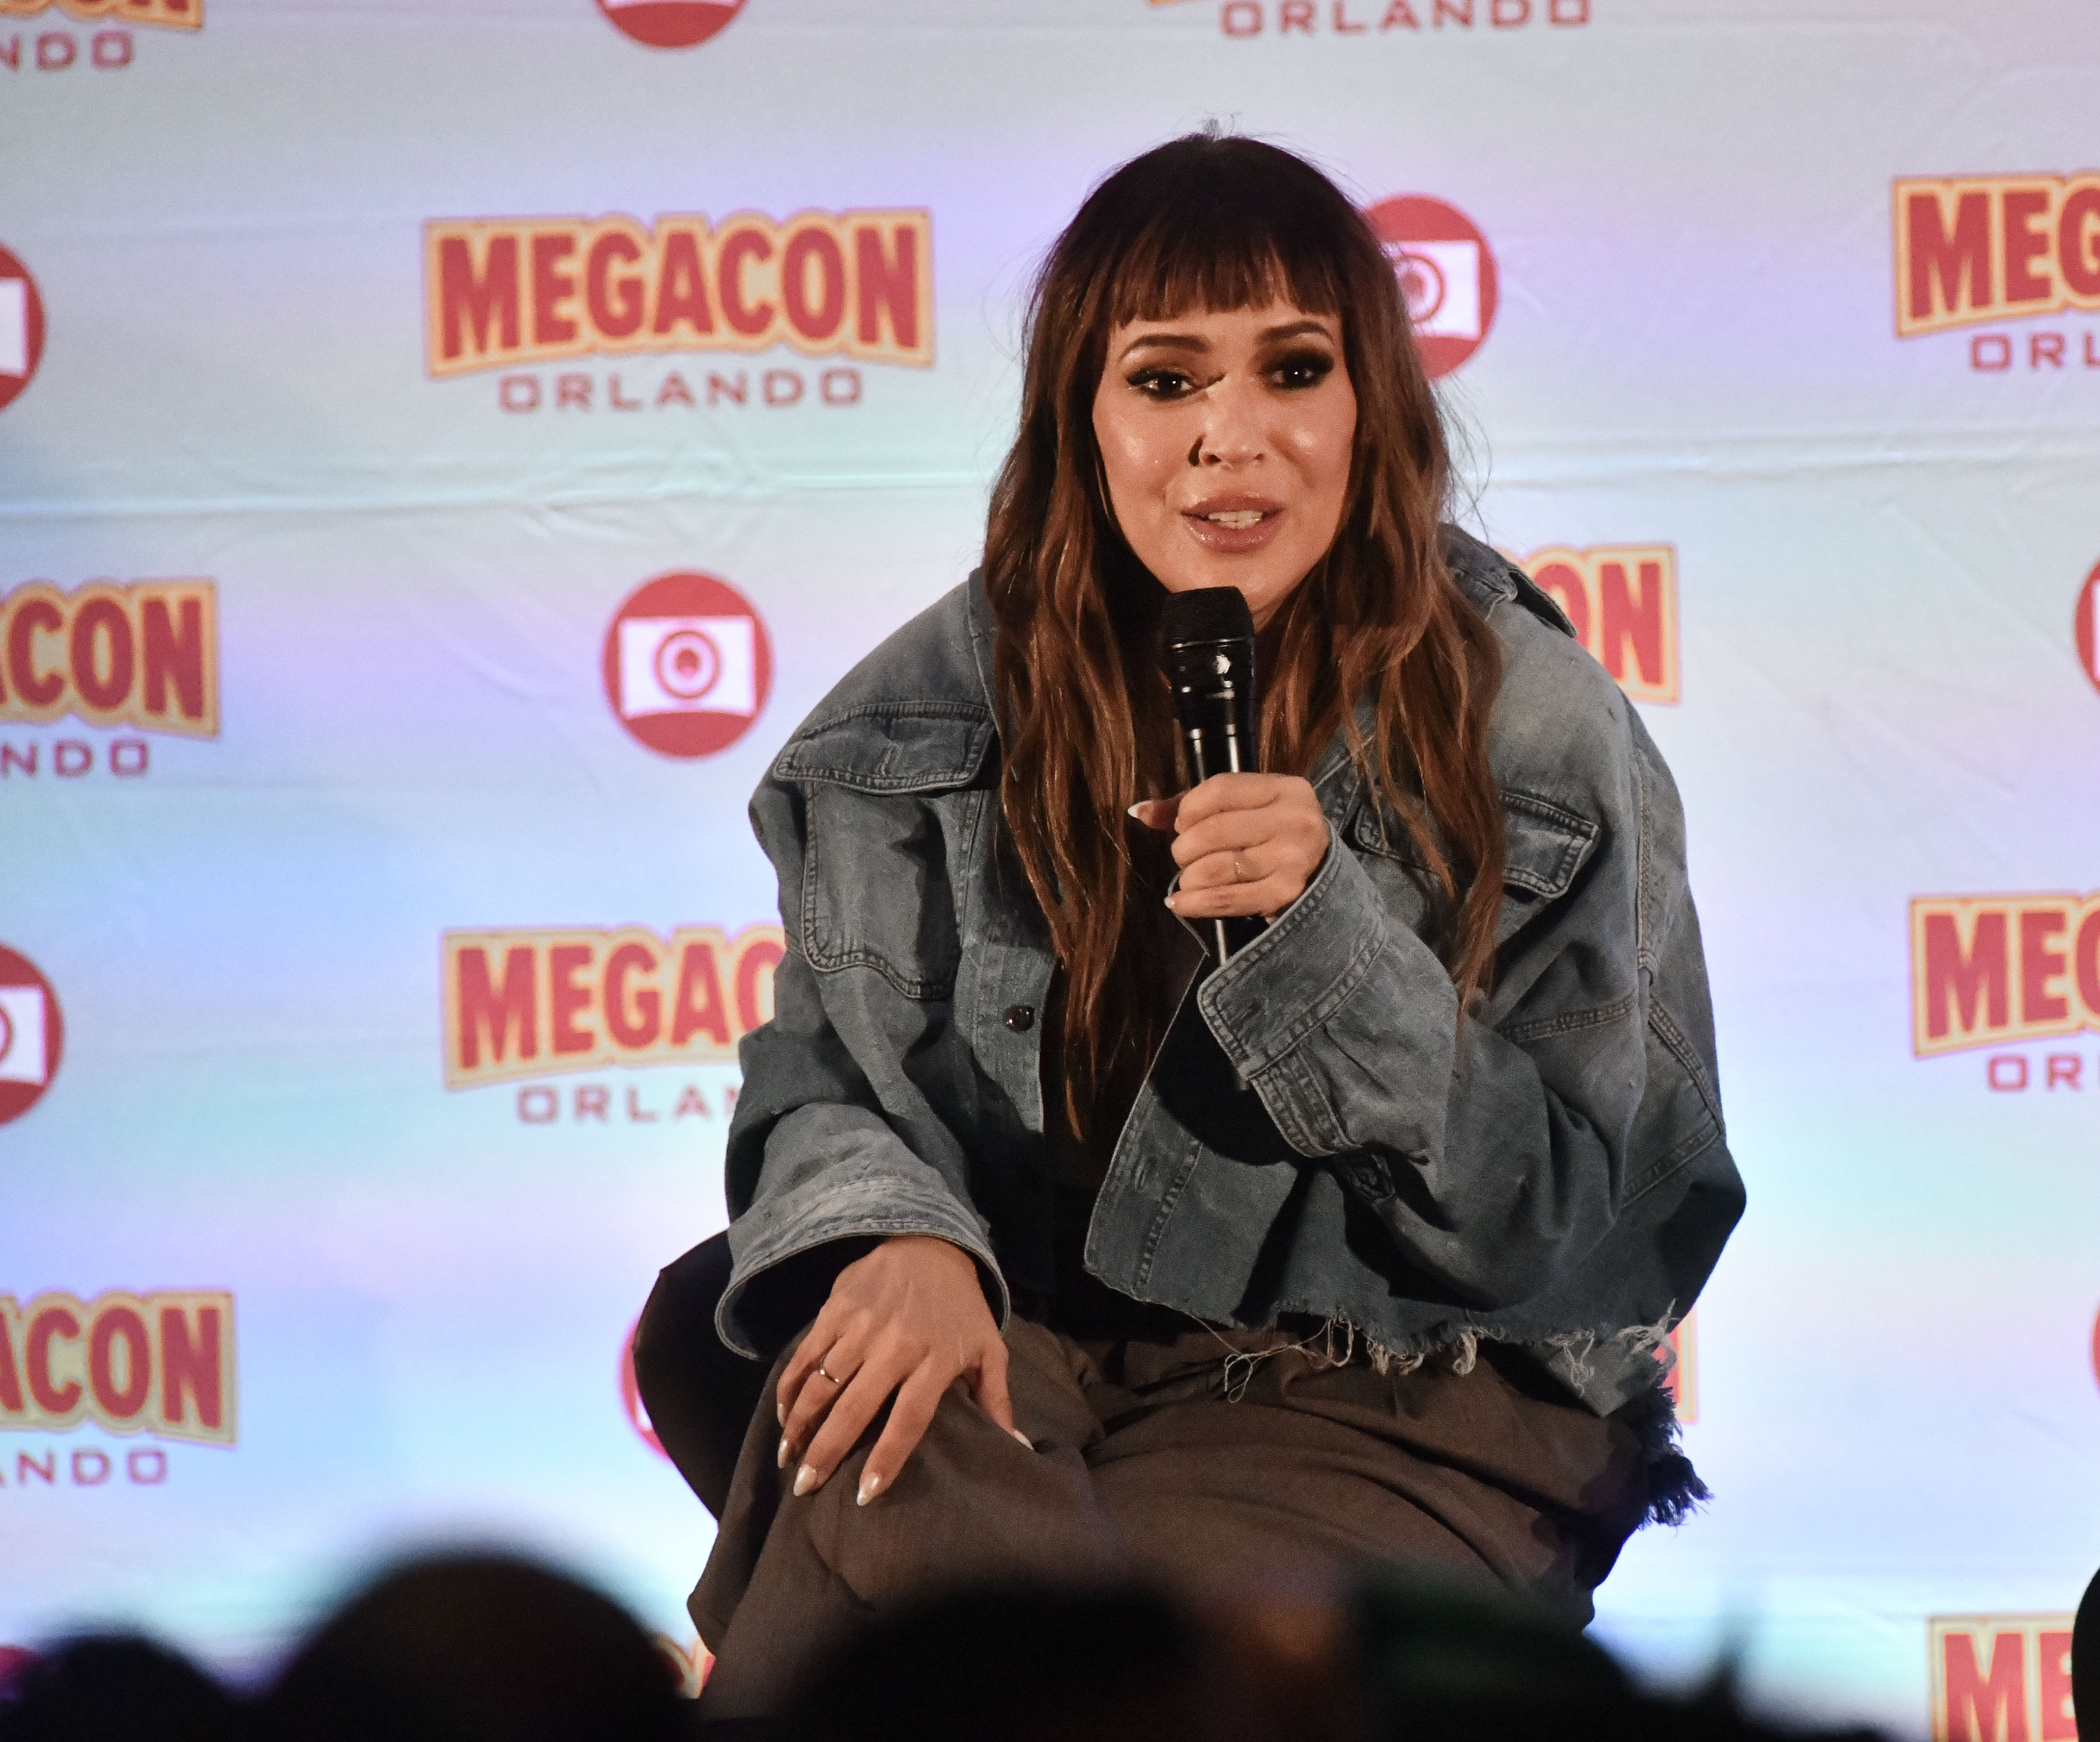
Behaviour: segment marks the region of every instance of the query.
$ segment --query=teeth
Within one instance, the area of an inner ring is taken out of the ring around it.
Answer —
[[[1233,529],[1246,529],[1258,524],[1263,518],[1263,511],[1257,510],[1240,510],[1211,513],[1205,517],[1213,522]]]

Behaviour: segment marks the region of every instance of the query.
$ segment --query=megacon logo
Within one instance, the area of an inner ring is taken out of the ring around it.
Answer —
[[[128,69],[135,60],[134,25],[192,33],[202,29],[203,0],[0,0],[0,26],[11,19],[43,18],[45,24],[31,37],[20,32],[0,35],[0,66],[11,74],[30,71],[39,74],[100,73]],[[93,28],[77,34],[60,26],[75,20]]]
[[[2061,1038],[2100,1028],[2100,895],[2049,894],[1916,898],[1910,903],[1913,1050],[1920,1057]],[[1996,1053],[1986,1063],[1989,1087],[1999,1092],[2086,1089],[2086,1058],[2076,1051],[2051,1052],[2038,1073],[2023,1053]],[[2100,1066],[2095,1066],[2093,1086],[2100,1089]]]
[[[7,406],[29,386],[42,359],[45,338],[45,317],[42,303],[34,280],[20,259],[3,246],[0,246],[0,409]]]
[[[1470,219],[1454,207],[1427,196],[1410,195],[1387,199],[1369,208],[1365,214],[1396,272],[1425,369],[1432,379],[1449,374],[1463,365],[1484,343],[1493,321],[1499,298],[1496,263],[1484,236]]]
[[[2086,579],[2080,592],[2074,616],[2074,644],[2082,670],[2097,689],[2100,689],[2100,565],[2097,565]]]
[[[669,1461],[669,1456],[655,1430],[640,1391],[634,1363],[633,1343],[640,1323],[638,1317],[621,1343],[618,1369],[618,1382],[625,1416],[636,1435],[656,1456]]]
[[[1254,38],[1272,32],[1279,36],[1330,36],[1343,39],[1383,38],[1401,32],[1414,36],[1518,31],[1535,26],[1583,26],[1590,23],[1590,0],[1221,0],[1217,15],[1221,33],[1229,38]],[[1183,0],[1150,0],[1154,6],[1180,4]]]
[[[218,628],[215,590],[209,580],[95,581],[67,593],[46,582],[29,582],[0,595],[0,720],[44,726],[70,715],[96,728],[121,727],[192,737],[214,737],[218,731]],[[35,745],[24,753],[0,740],[0,776],[38,773]]]
[[[1674,705],[1680,698],[1676,552],[1669,545],[1543,548],[1521,559],[1520,566],[1564,612],[1580,640],[1633,701]]]
[[[1664,1345],[1672,1359],[1670,1371],[1664,1382],[1664,1390],[1671,1400],[1674,1414],[1679,1421],[1691,1424],[1697,1421],[1699,1407],[1696,1309],[1693,1309],[1669,1333]]]
[[[55,10],[62,15],[86,22],[170,28],[192,31],[202,28],[204,0],[0,0],[0,17],[34,17]]]
[[[626,36],[650,47],[663,49],[688,48],[706,42],[723,30],[741,11],[745,0],[596,0],[599,11]]]
[[[63,1433],[89,1422],[112,1433],[224,1445],[236,1443],[237,1421],[233,1295],[223,1290],[165,1290],[142,1294],[117,1289],[85,1301],[67,1292],[43,1292],[20,1306],[11,1295],[0,1295],[0,1429]]]
[[[741,1037],[772,1019],[774,971],[784,953],[784,935],[779,926],[761,923],[731,936],[718,926],[686,926],[664,936],[643,928],[448,931],[443,938],[445,1082],[453,1090],[604,1066],[734,1063]]]
[[[601,665],[607,701],[630,736],[659,754],[685,759],[699,758],[726,749],[748,732],[769,697],[773,665],[770,640],[755,608],[727,582],[699,572],[673,572],[646,582],[624,602],[607,629]]]
[[[2071,1700],[2071,1651],[2074,1617],[2068,1614],[1935,1616],[1929,1620],[1933,1742],[2076,1742],[2079,1733]]]
[[[57,1073],[63,1052],[64,1024],[58,1001],[45,976],[27,957],[0,945],[0,1125],[24,1116],[42,1097]]]
[[[2100,173],[2071,175],[2008,175],[1899,179],[1893,184],[1896,332],[1904,339],[1969,327],[2073,312],[2100,312]],[[2019,334],[1979,333],[1970,337],[1970,367],[1983,373],[2100,369],[2100,327],[2028,329]]]
[[[924,209],[803,211],[783,221],[745,211],[712,225],[704,216],[664,215],[646,228],[629,217],[437,220],[425,225],[426,368],[435,380],[499,369],[498,402],[505,411],[633,411],[724,405],[854,405],[862,396],[858,362],[925,368],[933,362],[931,219]],[[632,368],[600,377],[575,370],[548,378],[518,369],[587,357],[694,352],[753,356],[783,347],[807,359],[837,360],[810,379],[792,368],[763,371],[754,397],[748,369],[708,370],[699,391],[682,369],[646,379]]]

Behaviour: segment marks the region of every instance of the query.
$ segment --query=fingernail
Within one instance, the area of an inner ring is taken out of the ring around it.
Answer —
[[[776,1459],[776,1467],[784,1468],[788,1460],[790,1448],[788,1440],[783,1435],[779,1443]]]
[[[1027,1435],[1017,1429],[1012,1430],[1012,1436],[1026,1448],[1032,1452],[1035,1448],[1032,1442]]]
[[[1133,818],[1138,818],[1144,801],[1140,801],[1130,806],[1127,809],[1127,815]]]
[[[1164,900],[1164,904],[1170,911],[1176,909],[1178,895],[1169,895]]]
[[[776,1399],[776,1416],[778,1422],[784,1427],[786,1414],[784,1403]]]
[[[817,1486],[818,1479],[814,1470],[805,1463],[799,1468],[792,1486],[792,1494],[796,1497],[802,1497]]]
[[[879,1493],[884,1484],[881,1476],[871,1472],[863,1473],[857,1493],[856,1502],[858,1505],[864,1506]]]

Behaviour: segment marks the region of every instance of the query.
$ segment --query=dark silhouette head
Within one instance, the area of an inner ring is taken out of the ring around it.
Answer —
[[[84,1638],[61,1643],[14,1671],[0,1700],[0,1738],[7,1742],[237,1742],[246,1735],[244,1709],[216,1681],[183,1656],[142,1638],[112,1635]]]
[[[1151,1742],[1185,1735],[1198,1657],[1196,1640],[1180,1614],[1167,1600],[1144,1591],[1079,1592],[1017,1586],[955,1594],[883,1618],[841,1648],[817,1673],[783,1722],[779,1734],[801,1742],[1043,1742],[1084,1737],[1090,1742]]]
[[[348,1603],[303,1646],[270,1691],[261,1711],[269,1735],[290,1742],[654,1742],[687,1734],[690,1709],[679,1696],[667,1659],[626,1612],[596,1591],[527,1561],[492,1554],[434,1558],[389,1572]]]

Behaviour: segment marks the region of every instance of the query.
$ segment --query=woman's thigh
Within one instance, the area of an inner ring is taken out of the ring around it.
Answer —
[[[1229,1402],[1222,1386],[1116,1419],[1088,1452],[1096,1499],[1128,1542],[1137,1569],[1182,1589],[1215,1591],[1374,1564],[1408,1563],[1449,1582],[1498,1586],[1533,1596],[1580,1622],[1590,1618],[1590,1593],[1639,1518],[1646,1489],[1637,1448],[1630,1432],[1508,1377],[1497,1360],[1481,1359],[1464,1375],[1434,1363],[1410,1375],[1379,1375],[1364,1364],[1324,1368],[1294,1353],[1268,1355]]]
[[[775,1387],[786,1355],[775,1367],[739,1457],[715,1549],[689,1607],[717,1659],[702,1709],[714,1717],[770,1711],[815,1658],[871,1614],[940,1591],[974,1583],[1095,1581],[1123,1574],[1128,1555],[1114,1523],[1096,1501],[1085,1451],[1101,1430],[1074,1371],[1071,1347],[1042,1328],[1017,1320],[1008,1331],[1009,1386],[1017,1421],[1035,1444],[1025,1449],[982,1412],[960,1381],[944,1398],[925,1435],[892,1487],[864,1508],[855,1504],[859,1475],[885,1417],[880,1417],[820,1490],[797,1498],[791,1492],[794,1470],[776,1467]]]

